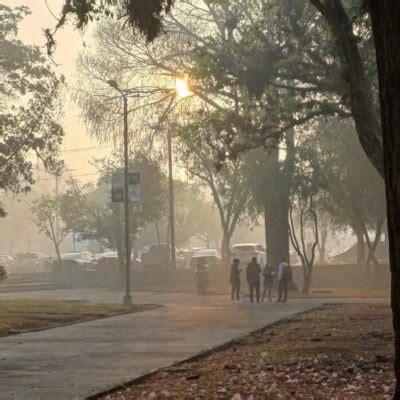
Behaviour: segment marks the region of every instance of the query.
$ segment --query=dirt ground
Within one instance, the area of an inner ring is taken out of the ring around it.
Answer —
[[[226,349],[218,351],[197,361],[174,366],[160,371],[141,382],[103,397],[104,400],[147,399],[254,399],[338,399],[342,400],[363,399],[389,399],[394,386],[393,363],[393,337],[390,306],[382,304],[357,304],[337,305],[331,304],[281,322],[258,333],[244,338],[230,345]]]
[[[115,304],[101,304],[93,305],[75,301],[30,300],[0,300],[0,337],[21,333],[34,330],[54,327],[71,323],[79,322],[134,312],[144,311],[156,307],[155,305],[136,305],[132,307],[126,307]]]

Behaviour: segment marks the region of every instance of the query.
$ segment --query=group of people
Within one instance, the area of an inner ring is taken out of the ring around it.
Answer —
[[[272,299],[272,291],[275,275],[275,271],[268,265],[266,265],[263,271],[255,256],[253,257],[251,261],[247,266],[246,271],[246,278],[249,288],[249,294],[251,303],[254,303],[254,296],[257,303],[264,302],[266,296],[268,293],[268,298],[271,303]],[[292,280],[292,271],[290,266],[285,258],[281,258],[276,269],[277,273],[278,287],[278,297],[277,302],[286,302],[287,300],[289,282]],[[231,268],[230,280],[231,284],[231,297],[232,301],[240,301],[240,291],[241,281],[240,276],[242,271],[240,268],[240,260],[236,258],[233,261]],[[263,291],[261,297],[261,275],[263,279]]]

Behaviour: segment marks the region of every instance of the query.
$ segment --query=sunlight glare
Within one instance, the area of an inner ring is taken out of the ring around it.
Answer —
[[[189,89],[187,79],[183,78],[176,78],[175,81],[175,86],[176,92],[179,97],[186,97],[190,95],[191,93]]]

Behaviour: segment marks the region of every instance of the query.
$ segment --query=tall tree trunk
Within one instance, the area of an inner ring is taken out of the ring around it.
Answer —
[[[54,243],[56,254],[59,261],[61,261],[61,256],[59,246],[56,240],[55,239]]]
[[[400,399],[400,94],[400,2],[396,0],[383,0],[375,1],[371,0],[368,5],[372,21],[375,43],[379,80],[381,113],[383,140],[385,174],[387,201],[388,231],[390,252],[390,262],[392,281],[391,301],[393,314],[393,324],[395,335],[395,364],[396,386],[394,399]]]
[[[49,219],[49,223],[51,232],[51,236],[55,249],[56,254],[59,262],[60,260],[61,262],[61,257],[58,240],[54,227],[53,223],[51,219]]]
[[[229,268],[230,258],[230,242],[231,238],[230,238],[228,233],[224,231],[221,245],[221,249],[222,267],[227,269]]]
[[[311,286],[312,274],[312,266],[311,266],[305,265],[307,266],[303,266],[303,284],[302,293],[305,294],[309,294]]]
[[[321,245],[319,247],[319,259],[318,263],[321,265],[325,265],[326,263],[326,241],[322,240],[321,243]]]
[[[359,265],[364,265],[366,260],[364,237],[364,233],[363,229],[360,224],[353,224],[353,226],[352,227],[357,239],[357,247],[356,264]]]
[[[266,162],[266,167],[271,178],[270,183],[271,187],[267,188],[268,192],[264,198],[264,209],[265,229],[267,256],[267,264],[274,269],[278,265],[280,258],[285,257],[290,264],[289,239],[289,223],[288,218],[290,203],[290,193],[294,168],[295,157],[294,144],[294,131],[290,130],[285,134],[286,146],[286,158],[282,163],[279,159],[279,151],[278,146],[269,153]]]
[[[317,262],[321,265],[325,265],[326,263],[326,245],[328,237],[328,227],[326,226],[322,226],[320,230],[319,241],[318,245],[319,257],[319,262]]]
[[[159,228],[157,220],[155,223],[155,227],[157,238],[157,243],[160,244],[161,244],[161,237]]]
[[[284,257],[289,261],[289,228],[288,221],[289,197],[280,199],[276,196],[272,196],[270,201],[266,201],[264,208],[265,228],[267,255],[267,263],[271,268],[276,268],[281,258]]]

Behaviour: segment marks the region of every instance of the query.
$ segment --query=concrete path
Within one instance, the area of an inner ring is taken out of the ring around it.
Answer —
[[[294,300],[286,304],[251,305],[246,302],[233,304],[224,296],[198,296],[187,294],[154,294],[143,292],[134,294],[137,303],[162,303],[164,307],[151,311],[88,322],[0,339],[0,399],[49,400],[80,399],[123,383],[147,373],[207,350],[296,313],[306,311],[322,304],[323,300]],[[121,301],[122,294],[114,291],[96,290],[54,290],[19,294],[19,298],[49,298],[103,302]],[[2,294],[0,298],[15,297],[15,294]]]

